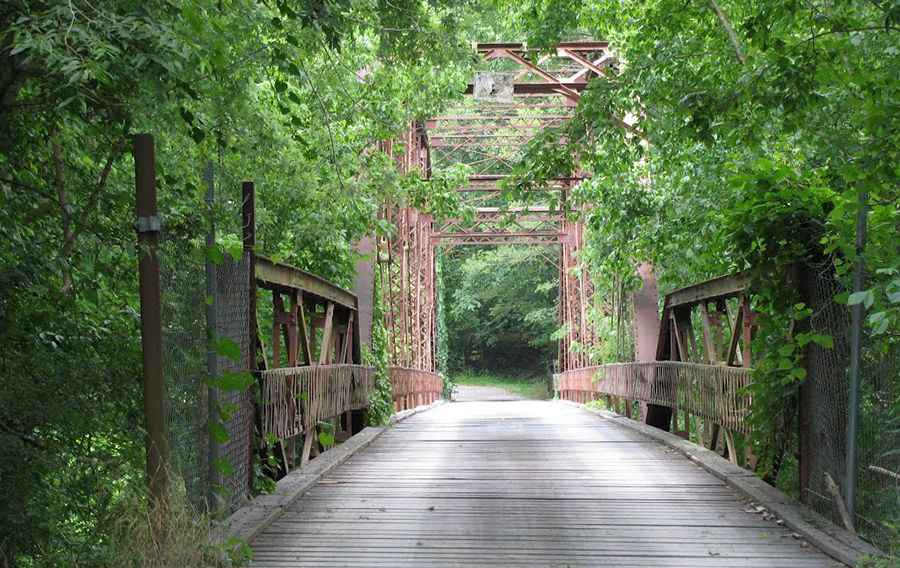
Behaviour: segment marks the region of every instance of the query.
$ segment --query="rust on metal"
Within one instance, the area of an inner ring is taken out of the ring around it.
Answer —
[[[303,290],[307,296],[313,296],[321,300],[333,302],[346,308],[355,310],[357,306],[357,298],[355,294],[336,285],[318,276],[289,265],[273,261],[263,256],[256,255],[256,279],[259,286],[266,289],[287,292],[291,290]]]
[[[135,165],[137,230],[138,234],[139,277],[144,407],[146,435],[147,472],[151,499],[154,504],[161,503],[165,498],[167,487],[168,444],[165,426],[165,387],[162,363],[162,333],[160,267],[158,254],[159,232],[155,170],[155,154],[153,137],[148,134],[138,134],[134,137],[133,150]],[[141,225],[141,219],[148,220],[157,219],[156,224],[151,221]]]

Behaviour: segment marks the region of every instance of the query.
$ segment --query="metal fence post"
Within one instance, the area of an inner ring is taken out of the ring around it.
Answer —
[[[135,163],[137,232],[138,236],[139,280],[143,366],[144,408],[145,415],[147,466],[151,503],[155,506],[164,500],[167,488],[168,446],[165,429],[165,405],[162,361],[161,294],[158,246],[161,224],[158,216],[155,171],[154,141],[150,134],[138,134],[134,136],[133,151]]]
[[[214,344],[217,339],[217,269],[208,254],[205,263],[207,300],[206,305],[206,318],[208,343],[207,356],[207,373],[210,380],[218,376],[217,352]],[[211,507],[215,504],[216,494],[216,485],[223,485],[217,466],[218,460],[222,453],[219,443],[207,433],[208,447],[208,501]],[[206,168],[205,177],[207,184],[206,200],[209,217],[209,224],[206,239],[207,249],[212,249],[215,245],[214,177],[213,162],[209,161]],[[207,384],[207,389],[208,421],[218,420],[219,404],[219,399],[217,390]]]
[[[249,326],[248,331],[249,337],[249,355],[248,368],[251,372],[256,370],[257,331],[256,313],[257,305],[255,271],[256,266],[255,255],[256,230],[255,223],[255,190],[254,183],[246,180],[242,185],[242,201],[243,251],[245,255],[249,255]]]
[[[850,378],[848,408],[848,420],[846,448],[845,499],[850,522],[854,524],[857,462],[856,447],[856,439],[859,409],[861,335],[863,322],[863,306],[861,302],[852,306],[851,316],[850,359]],[[853,285],[853,292],[863,291],[864,270],[865,266],[864,257],[868,204],[868,193],[860,190],[856,231],[856,260]]]
[[[253,181],[243,181],[242,186],[242,230],[243,252],[248,258],[248,325],[247,329],[248,339],[248,351],[246,363],[246,369],[252,373],[256,373],[257,369],[258,336],[257,307],[256,262],[255,244],[256,240],[255,207],[255,189]],[[253,470],[251,466],[248,470],[248,477],[247,481],[252,487],[253,475]],[[254,419],[259,426],[260,415],[258,412]]]

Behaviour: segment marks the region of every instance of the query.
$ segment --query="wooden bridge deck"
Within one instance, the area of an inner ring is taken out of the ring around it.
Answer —
[[[252,542],[255,568],[278,568],[308,566],[487,566],[806,567],[841,566],[793,537],[788,530],[748,510],[748,504],[732,490],[680,454],[597,416],[556,403],[535,400],[450,403],[402,422],[333,471]]]

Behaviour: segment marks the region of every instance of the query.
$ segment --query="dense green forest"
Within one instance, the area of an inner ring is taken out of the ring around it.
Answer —
[[[537,247],[502,246],[494,248],[464,247],[444,256],[442,282],[446,309],[445,321],[447,328],[448,369],[452,372],[470,369],[509,373],[520,371],[528,374],[547,373],[556,355],[554,334],[559,326],[557,308],[559,273],[553,261],[558,252]]]
[[[260,251],[345,285],[353,281],[353,243],[363,235],[393,231],[377,217],[384,200],[413,202],[438,216],[459,213],[451,192],[462,171],[436,171],[434,183],[401,173],[376,144],[401,134],[413,119],[427,119],[461,98],[476,63],[471,41],[526,41],[546,49],[563,39],[608,39],[619,60],[615,76],[590,82],[571,121],[529,142],[504,191],[518,202],[538,201],[551,178],[578,170],[591,174],[572,194],[590,230],[583,259],[598,292],[594,322],[607,338],[596,360],[607,363],[624,357],[615,300],[636,287],[635,264],[653,262],[663,291],[738,270],[757,269],[760,361],[753,383],[755,432],[763,455],[791,453],[789,428],[803,374],[799,370],[803,335],[793,331],[810,314],[797,295],[775,278],[796,262],[815,263],[849,288],[856,254],[856,224],[861,202],[868,208],[864,291],[838,300],[865,306],[868,358],[880,361],[899,352],[900,331],[900,3],[894,0],[788,1],[678,0],[467,0],[217,0],[7,0],[0,5],[0,488],[0,567],[133,566],[145,481],[131,135],[148,131],[156,137],[158,178],[165,228],[203,256],[203,229],[216,221],[222,250],[238,241],[238,184],[245,178],[257,182]],[[555,357],[557,272],[538,249],[496,248],[444,254],[442,294],[448,368],[545,368]],[[864,402],[878,409],[881,449],[896,460],[900,415],[900,356],[880,374],[893,398]],[[213,165],[218,201],[206,204],[204,172]],[[900,519],[895,512],[881,529],[897,540]],[[878,497],[891,507],[897,491]]]

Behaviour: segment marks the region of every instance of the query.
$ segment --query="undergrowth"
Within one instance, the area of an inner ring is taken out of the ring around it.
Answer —
[[[158,506],[151,507],[144,487],[128,490],[120,502],[114,515],[106,549],[109,566],[116,568],[163,568],[188,567],[233,568],[244,566],[249,562],[252,552],[245,542],[234,539],[222,543],[217,541],[214,522],[208,513],[193,506],[185,493],[184,484],[174,475],[170,481],[168,494]]]

